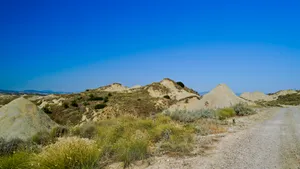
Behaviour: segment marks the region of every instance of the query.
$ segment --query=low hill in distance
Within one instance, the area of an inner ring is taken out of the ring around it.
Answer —
[[[62,92],[58,91],[44,90],[41,91],[37,90],[26,90],[20,91],[10,90],[6,90],[0,89],[0,94],[13,94],[18,95],[29,94],[42,95],[57,94],[71,94],[71,92]]]
[[[206,94],[200,99],[196,99],[194,98],[185,100],[176,104],[172,105],[169,110],[171,111],[178,110],[186,110],[193,111],[203,109],[215,109],[227,107],[230,107],[236,104],[241,103],[243,103],[254,104],[250,102],[243,99],[239,97],[225,84],[219,84],[218,86]]]

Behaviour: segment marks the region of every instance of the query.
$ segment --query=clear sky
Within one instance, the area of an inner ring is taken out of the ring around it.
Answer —
[[[80,91],[89,88],[94,88],[116,82],[129,86],[137,84],[144,85],[168,77],[178,81],[182,81],[188,86],[200,91],[210,90],[220,83],[227,83],[235,92],[254,91],[273,92],[281,89],[300,88],[300,0],[213,0],[209,1],[169,0],[100,0],[96,1],[80,0],[0,0],[0,55],[1,59],[0,76],[0,89],[22,90],[27,89],[66,91]]]

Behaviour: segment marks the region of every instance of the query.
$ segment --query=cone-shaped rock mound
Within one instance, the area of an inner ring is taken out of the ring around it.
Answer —
[[[215,109],[219,108],[230,107],[236,104],[240,103],[244,103],[253,104],[253,103],[247,101],[237,96],[227,85],[223,84],[219,84],[219,85],[208,93],[204,95],[203,96],[200,100],[195,98],[190,100],[180,102],[172,106],[169,110],[173,111],[174,110],[178,109],[179,110],[184,109],[192,111],[197,110],[208,108]]]
[[[50,131],[54,127],[58,125],[53,121],[41,110],[34,104],[25,98],[21,97],[21,98],[16,99],[0,108],[0,138],[5,138],[3,139],[9,140],[14,138],[18,138],[24,140],[30,139],[37,133],[41,131]]]

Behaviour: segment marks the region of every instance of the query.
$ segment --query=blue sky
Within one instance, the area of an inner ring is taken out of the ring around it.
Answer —
[[[81,91],[87,88],[94,88],[115,82],[119,82],[129,86],[137,84],[144,85],[167,77],[183,82],[187,85],[199,91],[208,91],[220,83],[227,83],[235,92],[254,91],[273,92],[281,89],[300,88],[300,1],[287,0],[283,1],[256,0],[248,1],[227,0],[197,1],[157,0],[147,1],[135,0],[119,1],[113,0],[109,1],[45,0],[30,0],[26,1],[2,0],[0,4],[0,55],[1,59],[0,76],[0,89],[11,89],[15,90],[32,89],[42,90],[47,89],[62,91]]]

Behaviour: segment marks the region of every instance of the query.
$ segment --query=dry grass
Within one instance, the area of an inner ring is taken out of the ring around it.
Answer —
[[[175,120],[183,122],[193,122],[200,119],[205,118],[215,118],[216,116],[216,111],[211,109],[201,109],[203,110],[194,111],[180,110],[176,110],[171,112],[169,111],[165,111],[164,114],[171,117],[174,121]]]
[[[217,134],[221,133],[225,133],[227,130],[226,126],[222,124],[224,123],[223,122],[215,119],[199,119],[194,125],[196,129],[196,132],[201,135]]]
[[[236,114],[233,108],[221,108],[223,109],[219,109],[217,112],[217,115],[220,120],[222,120],[235,116]]]
[[[145,159],[150,156],[154,153],[161,152],[188,152],[193,142],[193,136],[194,130],[190,128],[184,126],[173,121],[168,117],[160,115],[155,120],[149,119],[142,119],[131,117],[122,117],[112,120],[106,120],[102,121],[98,124],[98,128],[97,141],[100,147],[101,151],[101,161],[103,166],[111,162],[120,161],[124,163],[124,166],[128,166],[132,161]],[[157,147],[157,142],[164,146]]]
[[[43,149],[41,153],[37,154],[36,156],[32,158],[31,163],[32,168],[45,169],[68,169],[85,168],[87,169],[96,167],[99,157],[100,151],[97,146],[96,142],[88,139],[73,137],[69,137],[65,138],[59,138],[57,142],[48,146]]]
[[[30,160],[32,155],[31,153],[23,152],[17,152],[11,155],[5,156],[0,156],[0,169],[30,169],[32,168],[30,164],[29,163]]]

